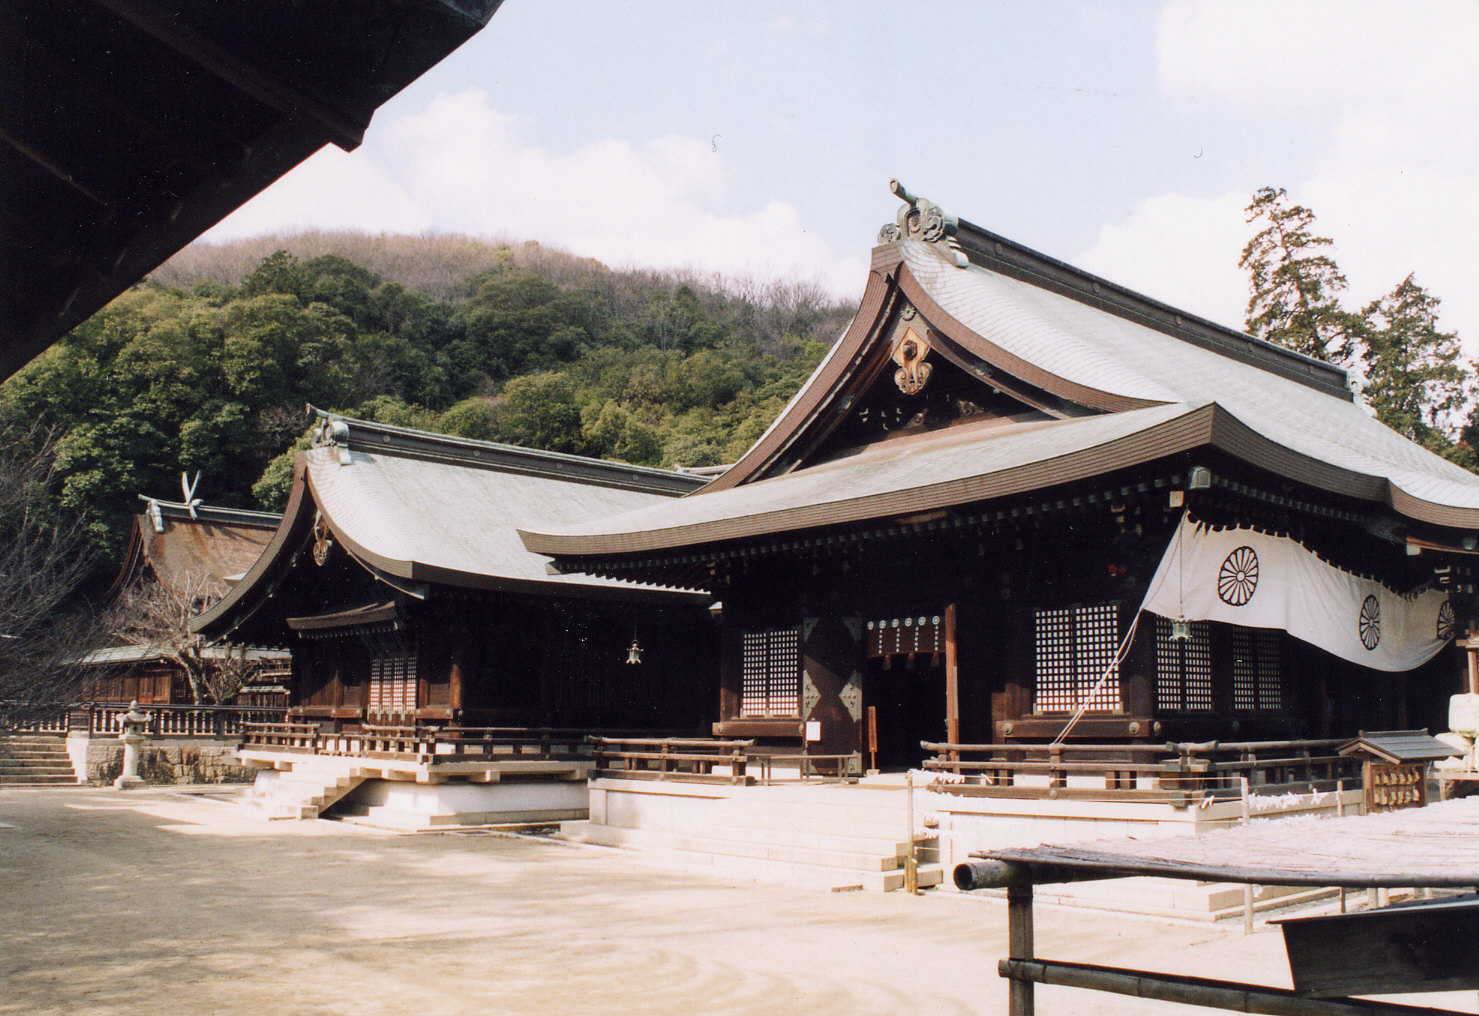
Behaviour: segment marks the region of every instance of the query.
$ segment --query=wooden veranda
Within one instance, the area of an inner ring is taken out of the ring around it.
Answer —
[[[1229,1010],[1270,1014],[1447,1013],[1451,1011],[1352,998],[1348,995],[1458,990],[1479,987],[1479,952],[1473,949],[1473,932],[1479,925],[1479,896],[1326,917],[1281,921],[1293,969],[1294,989],[1051,960],[1036,956],[1033,932],[1033,885],[1138,876],[1265,885],[1338,887],[1345,889],[1474,889],[1479,886],[1479,800],[1471,799],[1372,815],[1259,823],[1192,838],[1100,841],[1081,845],[983,851],[955,869],[955,883],[961,890],[1004,888],[1008,891],[1009,956],[999,962],[999,974],[1011,981],[1009,1016],[1032,1016],[1035,985],[1041,982]]]

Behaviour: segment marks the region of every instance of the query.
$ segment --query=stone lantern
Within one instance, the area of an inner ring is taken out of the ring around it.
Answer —
[[[148,713],[141,710],[139,702],[135,700],[130,703],[129,711],[119,716],[122,729],[119,738],[123,745],[122,772],[113,784],[116,789],[129,789],[143,785],[145,781],[138,775],[139,757],[139,746],[148,738],[145,732],[150,718]]]

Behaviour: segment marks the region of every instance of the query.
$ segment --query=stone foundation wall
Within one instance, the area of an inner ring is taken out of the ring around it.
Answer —
[[[149,784],[188,784],[251,783],[256,771],[242,764],[236,757],[236,738],[208,738],[165,738],[150,740],[140,746],[139,775]],[[85,782],[95,785],[110,785],[121,773],[123,745],[115,738],[89,738],[86,743]],[[74,768],[81,752],[74,752]]]

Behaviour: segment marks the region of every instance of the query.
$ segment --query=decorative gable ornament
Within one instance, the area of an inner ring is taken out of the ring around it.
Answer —
[[[898,366],[894,376],[895,383],[901,392],[907,396],[917,395],[926,386],[933,371],[933,365],[925,361],[932,348],[929,343],[910,326],[895,343],[892,353],[892,359]]]
[[[878,235],[879,245],[895,243],[905,239],[916,239],[931,243],[942,243],[951,249],[953,262],[959,267],[967,267],[969,260],[954,238],[959,226],[959,220],[928,199],[912,194],[896,179],[890,179],[889,191],[906,203],[896,214],[896,221],[882,227]]]
[[[317,513],[315,518],[312,530],[312,543],[311,552],[314,563],[319,567],[323,567],[329,559],[333,544],[331,532],[321,513]]]

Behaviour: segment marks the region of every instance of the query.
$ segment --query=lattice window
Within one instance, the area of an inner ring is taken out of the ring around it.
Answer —
[[[1075,711],[1108,669],[1109,674],[1092,694],[1087,707],[1090,711],[1114,711],[1120,709],[1119,669],[1114,660],[1119,641],[1118,604],[1100,604],[1035,612],[1035,640],[1036,686],[1034,708],[1038,712]]]
[[[799,715],[800,659],[799,630],[794,627],[744,631],[742,639],[742,655],[740,717],[780,716],[794,717]]]
[[[1213,682],[1210,625],[1206,622],[1189,622],[1190,639],[1173,641],[1170,637],[1172,626],[1169,619],[1157,616],[1155,630],[1157,679],[1156,684],[1156,705],[1158,710],[1177,711],[1209,711],[1213,709]]]
[[[1273,629],[1254,629],[1236,626],[1232,629],[1231,640],[1233,655],[1233,707],[1238,711],[1275,710],[1282,708],[1282,683],[1280,645],[1280,631]]]
[[[416,658],[414,653],[378,654],[371,659],[370,672],[368,713],[381,715],[414,713],[416,706]]]

